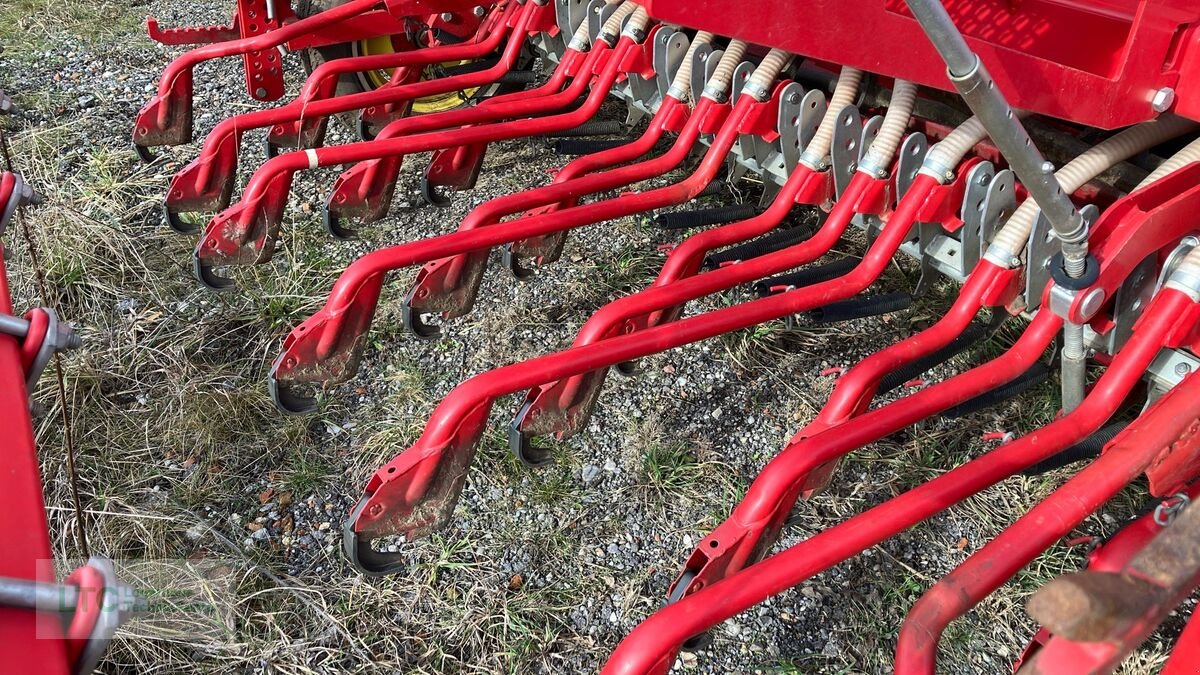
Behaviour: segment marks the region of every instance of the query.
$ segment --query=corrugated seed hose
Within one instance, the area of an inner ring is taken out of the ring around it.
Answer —
[[[747,84],[756,90],[769,93],[777,77],[792,61],[793,56],[784,50],[772,49],[763,59],[750,77]]]
[[[891,165],[893,158],[908,127],[916,99],[917,85],[907,81],[897,80],[894,84],[890,103],[879,131],[867,150],[867,160],[866,165],[884,171]],[[841,108],[830,108],[835,111]]]
[[[1072,193],[1118,163],[1136,154],[1197,127],[1196,123],[1175,116],[1165,116],[1127,128],[1092,147],[1058,170],[1054,175],[1064,192]],[[1034,199],[1026,199],[995,236],[992,246],[997,249],[997,255],[1015,259],[1025,247],[1040,210]]]
[[[621,26],[627,16],[642,8],[634,2],[626,2],[618,7],[603,25],[599,33],[600,36],[608,36],[613,39],[621,33]]]
[[[705,87],[706,92],[712,92],[717,96],[722,96],[728,92],[734,71],[744,56],[747,48],[746,42],[734,39],[730,41],[723,54],[721,59]]]
[[[637,6],[632,16],[629,20],[625,27],[625,31],[632,35],[641,35],[645,30],[649,22],[649,16],[647,11],[641,6]],[[619,20],[616,25],[616,30],[621,29]]]
[[[1200,161],[1200,138],[1194,140],[1163,163],[1136,187],[1140,189],[1192,163]],[[1194,249],[1182,260],[1177,268],[1187,274],[1200,278],[1200,247]]]
[[[699,31],[693,38],[667,93],[684,102],[688,99],[691,87],[691,77],[695,51],[702,45],[711,44],[714,36],[711,32]]]
[[[842,67],[835,89],[829,101],[828,108],[816,133],[802,155],[802,160],[813,169],[819,169],[829,155],[835,126],[837,122],[837,113],[846,106],[854,104],[863,75],[862,71],[848,67]]]

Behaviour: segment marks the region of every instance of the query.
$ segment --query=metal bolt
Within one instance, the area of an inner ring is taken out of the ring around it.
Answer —
[[[1042,168],[1043,172],[1047,174],[1051,174],[1055,172],[1055,167],[1053,163],[1049,161],[1043,162]]]
[[[477,6],[472,10],[475,17],[481,18],[485,15],[486,11],[483,6]]]
[[[1096,288],[1086,294],[1081,302],[1080,309],[1081,314],[1089,318],[1095,314],[1101,307],[1106,297],[1104,289]]]
[[[796,93],[792,92],[787,98],[787,102],[794,104],[800,102],[800,96]]]
[[[987,185],[989,177],[985,174],[981,174],[977,179],[977,184],[981,186]]]
[[[1175,92],[1173,88],[1169,87],[1163,87],[1155,92],[1151,102],[1153,111],[1161,113],[1167,111],[1173,104],[1175,100]]]
[[[1180,362],[1174,367],[1174,371],[1176,375],[1182,377],[1188,374],[1191,370],[1191,364],[1184,362]]]
[[[255,96],[259,98],[263,98],[267,96],[267,91],[264,87],[260,87],[255,90]]]
[[[449,12],[443,12],[440,16],[441,19],[446,22],[450,22],[454,19],[454,15]]]

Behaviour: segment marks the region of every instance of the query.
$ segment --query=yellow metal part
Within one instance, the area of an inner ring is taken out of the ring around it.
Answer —
[[[413,101],[412,110],[413,114],[426,114],[450,110],[463,105],[465,101],[477,92],[478,88],[469,89],[424,97]],[[395,45],[389,36],[379,36],[360,41],[358,51],[362,56],[392,53],[396,52]],[[391,78],[393,72],[385,69],[365,72],[366,80],[376,88],[387,85]],[[451,67],[467,63],[467,61],[455,61],[427,67],[422,75],[422,80],[436,77],[437,67]]]

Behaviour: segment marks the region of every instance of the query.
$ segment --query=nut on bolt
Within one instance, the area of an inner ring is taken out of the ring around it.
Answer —
[[[1155,92],[1151,101],[1152,109],[1156,112],[1161,113],[1166,111],[1171,108],[1175,100],[1175,92],[1173,88],[1169,87],[1163,87]]]

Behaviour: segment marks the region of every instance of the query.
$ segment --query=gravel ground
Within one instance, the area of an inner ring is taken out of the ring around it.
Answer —
[[[567,346],[584,320],[611,299],[646,286],[664,258],[657,246],[673,240],[639,220],[600,224],[572,234],[562,260],[523,283],[510,278],[495,255],[473,314],[449,323],[437,341],[419,341],[399,329],[399,303],[409,276],[396,274],[375,322],[372,344],[358,378],[326,395],[318,416],[287,420],[270,409],[262,381],[282,335],[316,308],[339,270],[366,250],[451,230],[476,204],[548,180],[549,170],[564,163],[539,141],[516,141],[493,146],[478,186],[442,210],[417,203],[420,158],[409,161],[390,217],[350,244],[323,239],[317,213],[334,173],[320,170],[299,177],[280,250],[272,264],[236,276],[242,290],[218,296],[197,289],[188,277],[190,241],[165,231],[156,211],[170,174],[198,151],[196,145],[173,148],[155,166],[139,167],[126,145],[131,121],[176,49],[155,47],[139,30],[138,19],[149,12],[168,25],[222,21],[232,2],[156,0],[133,8],[102,2],[60,18],[31,3],[0,62],[0,81],[26,111],[14,124],[17,162],[50,199],[30,216],[55,305],[80,328],[88,348],[67,360],[68,406],[75,424],[87,532],[93,549],[117,558],[220,559],[232,566],[222,592],[209,599],[229,631],[217,637],[170,637],[134,626],[118,637],[104,672],[594,672],[621,638],[657,607],[691,546],[721,521],[762,466],[819,408],[833,386],[823,369],[845,366],[931,322],[947,304],[948,287],[893,316],[829,326],[773,324],[649,358],[637,378],[610,377],[587,430],[554,446],[555,465],[534,471],[518,465],[506,452],[507,425],[520,399],[499,400],[455,517],[445,532],[404,547],[413,566],[395,577],[363,579],[344,562],[338,542],[341,524],[371,472],[416,439],[436,402],[473,374]],[[681,655],[674,670],[701,673],[888,673],[899,622],[919,593],[1060,482],[1053,476],[1008,482],[718,627],[709,648]],[[1043,391],[962,420],[926,422],[864,450],[843,464],[829,491],[798,506],[779,546],[791,545],[989,448],[982,431],[1026,429],[1052,414]],[[1060,546],[950,629],[943,643],[943,671],[1001,674],[1034,630],[1020,604],[1039,582],[1079,564],[1079,551]],[[53,388],[42,389],[51,410],[40,427],[55,551],[65,560],[82,554],[74,526]],[[222,117],[250,109],[238,63],[201,65],[196,76],[196,142]],[[1079,529],[1091,535],[1111,531],[1141,498],[1134,492]],[[28,252],[14,250],[22,305],[36,300]],[[882,289],[909,288],[915,279],[910,262],[897,260]],[[248,134],[242,153],[243,176],[263,161],[259,134]],[[1125,672],[1152,672],[1161,659],[1157,637]],[[752,182],[729,186],[713,203],[756,198]],[[689,308],[693,314],[747,298],[736,290]],[[333,125],[329,144],[351,140]],[[862,242],[850,240],[837,253],[860,251]],[[948,368],[925,376],[934,382],[954,371]]]

